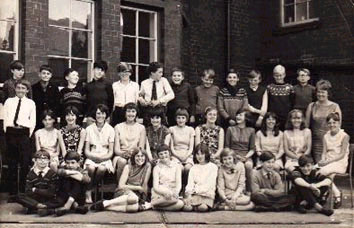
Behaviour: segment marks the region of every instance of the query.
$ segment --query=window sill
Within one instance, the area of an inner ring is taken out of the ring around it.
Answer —
[[[319,18],[315,18],[313,19],[302,22],[297,22],[289,24],[282,25],[282,26],[275,29],[273,29],[273,35],[283,35],[291,33],[302,32],[300,31],[316,29],[321,25]]]

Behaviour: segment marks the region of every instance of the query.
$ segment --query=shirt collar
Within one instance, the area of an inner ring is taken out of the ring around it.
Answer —
[[[253,87],[250,86],[250,88],[252,91],[256,91],[257,90],[259,86]]]
[[[48,172],[50,168],[48,167],[44,168],[43,170],[40,170],[36,167],[34,167],[33,170],[36,175],[40,175],[38,174],[42,171],[43,175],[42,173],[42,176],[45,176],[47,172]]]
[[[267,176],[269,172],[270,176],[274,175],[273,174],[272,171],[270,171],[268,172],[263,169],[261,169],[261,172],[262,176],[268,177]]]

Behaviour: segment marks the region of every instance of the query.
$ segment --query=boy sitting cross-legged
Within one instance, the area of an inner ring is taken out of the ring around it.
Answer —
[[[34,158],[34,164],[32,168],[28,174],[26,178],[26,182],[25,193],[17,194],[16,202],[20,204],[27,209],[27,214],[35,213],[37,211],[40,215],[43,210],[51,209],[59,207],[64,203],[56,197],[58,182],[58,177],[56,173],[51,169],[49,167],[50,156],[48,152],[40,150],[35,153]]]
[[[329,177],[322,175],[313,168],[314,164],[312,158],[306,155],[302,155],[298,161],[299,166],[295,168],[291,175],[293,180],[294,186],[292,190],[295,194],[297,199],[296,206],[298,212],[303,214],[307,213],[305,206],[309,208],[313,207],[320,213],[329,216],[333,214],[333,210],[322,207],[326,202],[327,194],[332,181]]]
[[[88,210],[88,208],[84,206],[85,202],[85,187],[91,180],[88,174],[87,170],[80,168],[80,161],[81,155],[75,152],[69,152],[65,157],[65,166],[57,171],[60,178],[60,187],[58,195],[65,202],[64,206],[56,210],[56,215],[59,216],[64,215],[72,209],[75,213],[86,214]]]
[[[260,161],[262,162],[262,166],[260,170],[255,170],[252,176],[252,189],[251,200],[256,206],[254,210],[258,212],[263,211],[283,211],[291,209],[292,206],[295,201],[295,196],[291,195],[287,195],[284,191],[284,186],[281,179],[280,175],[273,168],[275,160],[275,156],[269,151],[264,151],[260,156]]]

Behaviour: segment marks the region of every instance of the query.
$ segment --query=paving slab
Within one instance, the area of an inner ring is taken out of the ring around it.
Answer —
[[[334,216],[329,217],[318,213],[309,213],[304,215],[296,212],[265,212],[259,213],[251,211],[217,211],[213,212],[202,213],[180,212],[164,212],[164,220],[169,224],[236,224],[337,224],[341,221],[336,220]]]
[[[0,204],[0,223],[10,223],[31,224],[35,223],[42,224],[55,224],[59,223],[64,224],[113,224],[119,225],[120,224],[187,224],[260,224],[336,224],[340,223],[340,220],[336,220],[334,216],[329,217],[316,213],[311,213],[304,215],[299,214],[295,212],[266,212],[258,213],[249,211],[245,212],[219,211],[203,213],[187,212],[169,212],[149,211],[134,213],[135,214],[111,212],[107,211],[101,212],[90,212],[85,215],[74,214],[70,214],[59,217],[54,216],[40,217],[37,215],[26,215],[22,206],[16,203]]]
[[[25,223],[29,224],[32,223],[78,223],[83,224],[87,223],[92,224],[123,224],[146,223],[148,224],[161,223],[162,220],[161,213],[154,211],[148,211],[136,213],[122,213],[105,211],[101,212],[89,212],[85,215],[75,214],[68,214],[60,217],[52,216],[40,217],[35,214],[28,215],[24,214],[24,210],[22,206],[16,203],[9,203],[0,205],[0,223]]]

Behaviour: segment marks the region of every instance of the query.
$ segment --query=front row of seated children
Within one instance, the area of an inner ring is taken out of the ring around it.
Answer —
[[[142,149],[134,148],[131,157],[130,162],[125,165],[115,193],[113,199],[98,201],[91,206],[92,210],[100,211],[105,210],[124,212],[135,212],[150,209],[176,211],[180,210],[205,212],[211,210],[237,210],[276,211],[292,210],[294,204],[299,213],[306,213],[308,209],[313,208],[320,213],[329,216],[333,214],[333,210],[324,208],[331,179],[314,170],[312,158],[304,155],[299,158],[298,165],[291,174],[294,187],[290,190],[290,194],[286,194],[281,177],[278,172],[274,171],[275,156],[271,152],[265,151],[260,156],[261,166],[259,170],[253,170],[251,177],[251,193],[246,192],[245,167],[232,150],[224,149],[220,156],[221,164],[220,168],[210,161],[210,154],[208,146],[200,143],[193,152],[193,165],[189,172],[187,185],[182,193],[182,165],[173,159],[170,147],[166,145],[162,145],[157,148],[158,161],[154,168],[148,161],[146,153]],[[57,175],[49,166],[50,156],[48,152],[40,150],[34,155],[34,165],[27,177],[26,188],[26,193],[17,195],[17,202],[21,204],[28,209],[28,213],[36,212],[41,216],[53,214],[60,216],[70,212],[85,214],[89,210],[85,205],[85,191],[90,179],[86,170],[80,168],[80,154],[70,151],[65,157],[65,165],[59,169]],[[149,181],[152,177],[151,202],[149,202]]]

